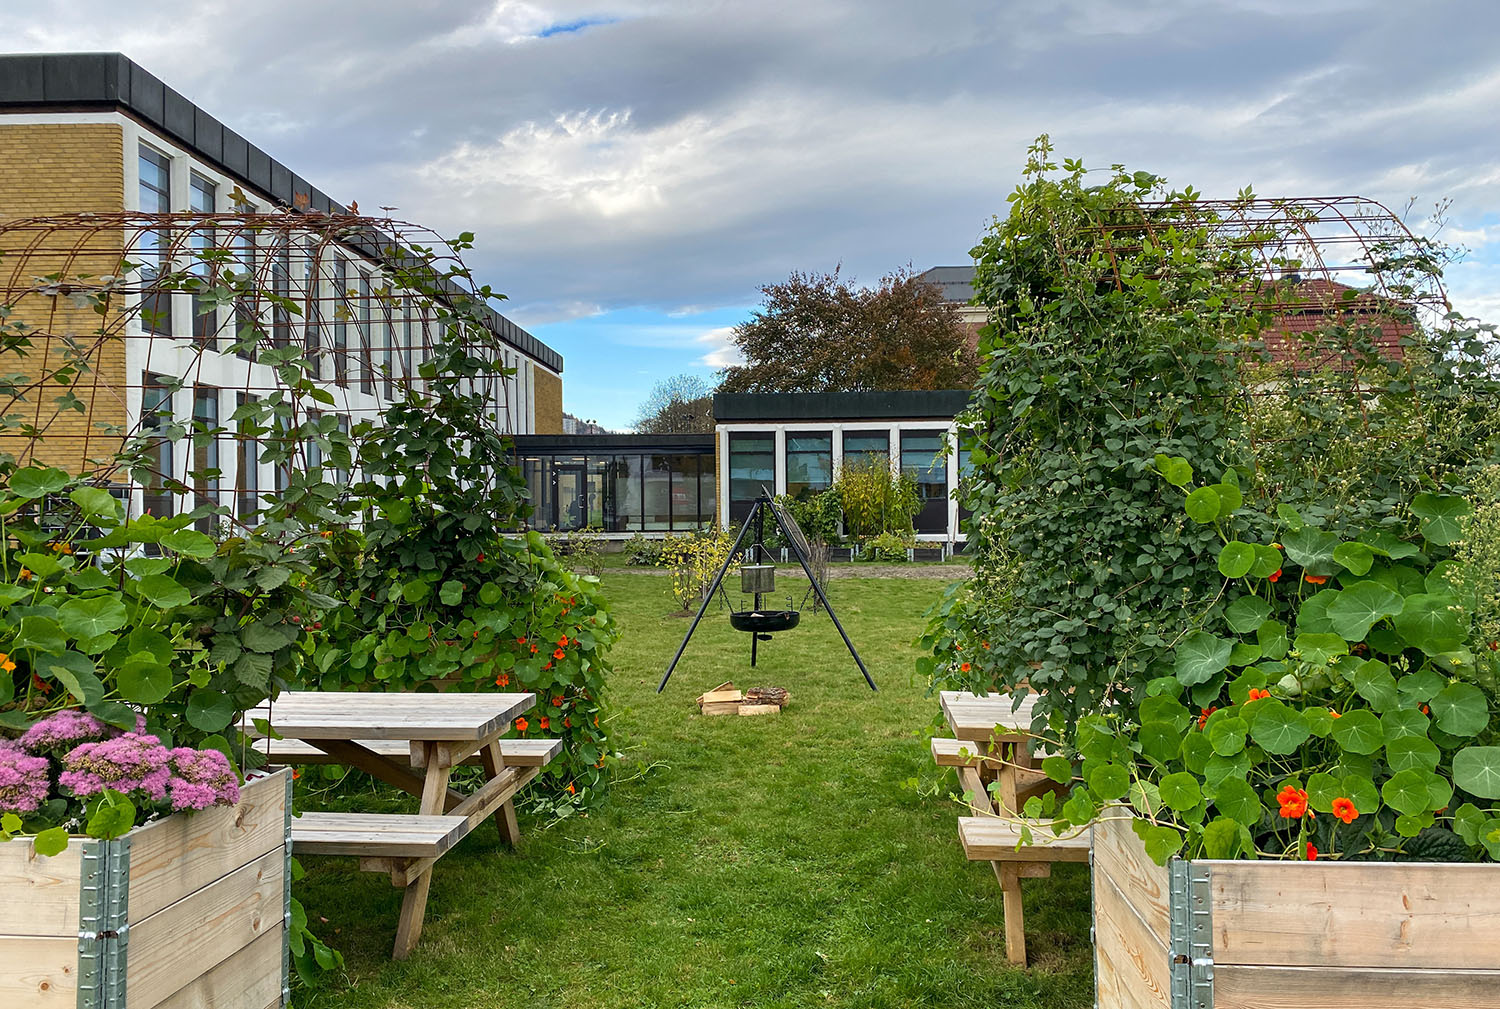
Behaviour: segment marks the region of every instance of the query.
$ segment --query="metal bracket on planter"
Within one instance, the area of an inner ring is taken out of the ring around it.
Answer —
[[[293,778],[290,772],[284,772],[286,787],[285,798],[285,834],[284,891],[283,895],[284,923],[281,950],[282,1007],[291,1006],[290,980],[290,933],[292,925],[291,899],[292,875]]]
[[[1214,966],[1212,956],[1212,910],[1209,867],[1175,858],[1170,864],[1171,994],[1171,1009],[1214,1009]]]
[[[81,866],[77,1009],[112,1009],[126,1005],[128,929],[128,898],[131,840],[124,837],[112,840],[90,840],[83,843]]]
[[[1098,958],[1097,931],[1095,926],[1097,911],[1095,896],[1096,877],[1095,860],[1095,844],[1096,830],[1094,824],[1088,826],[1089,838],[1089,847],[1088,860],[1090,880],[1090,945],[1094,952],[1094,1008],[1099,1009],[1099,982],[1100,972]]]

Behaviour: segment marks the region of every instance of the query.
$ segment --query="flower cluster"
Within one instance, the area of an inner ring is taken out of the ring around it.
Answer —
[[[76,797],[85,798],[98,794],[107,788],[126,794],[138,793],[151,802],[161,802],[166,798],[168,784],[171,778],[170,753],[156,736],[130,732],[105,741],[83,743],[71,750],[64,759],[58,783]]]
[[[19,745],[29,753],[61,756],[80,743],[103,740],[118,735],[118,731],[87,712],[75,709],[63,709],[33,724],[20,738]]]
[[[13,813],[24,816],[35,813],[48,798],[50,791],[50,767],[48,759],[29,754],[13,741],[0,739],[0,813]]]
[[[233,805],[239,801],[239,789],[236,774],[224,754],[216,750],[197,750],[186,746],[171,749],[169,756],[172,775],[168,782],[172,810],[198,810],[217,805]]]

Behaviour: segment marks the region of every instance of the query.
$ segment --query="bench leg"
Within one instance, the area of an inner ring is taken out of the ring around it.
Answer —
[[[407,878],[393,950],[393,959],[404,960],[410,955],[421,935],[425,914],[425,908],[431,881],[431,868],[412,879]],[[427,742],[426,766],[419,808],[423,815],[440,815],[444,813],[452,767],[439,765],[437,747]]]
[[[513,848],[518,848],[522,841],[513,801],[508,798],[495,813],[495,819],[501,840]],[[493,779],[499,776],[504,766],[499,744],[495,742],[481,750],[481,759],[487,779]]]
[[[1010,963],[1024,967],[1027,961],[1024,928],[1024,916],[1020,873],[1017,866],[1007,863],[998,867],[1002,889],[1006,952]]]

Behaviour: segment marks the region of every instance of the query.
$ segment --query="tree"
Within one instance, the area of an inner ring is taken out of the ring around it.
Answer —
[[[733,338],[746,364],[726,369],[719,389],[728,392],[807,392],[970,388],[976,379],[977,361],[974,345],[953,304],[945,301],[937,287],[916,277],[909,266],[884,276],[874,288],[857,287],[841,279],[838,268],[831,274],[793,272],[786,282],[762,286],[763,305],[749,320],[735,327]]]
[[[710,433],[714,430],[712,403],[713,387],[699,375],[683,373],[658,381],[639,410],[634,426],[638,433],[653,434]]]

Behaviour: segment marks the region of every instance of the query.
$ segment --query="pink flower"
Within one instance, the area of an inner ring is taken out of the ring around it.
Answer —
[[[50,788],[49,762],[46,758],[27,754],[13,741],[0,739],[0,813],[13,813],[24,816],[35,813],[49,796]]]
[[[238,781],[232,766],[222,752],[213,749],[201,750],[180,746],[169,753],[172,775],[168,783],[172,809],[177,810],[195,810],[217,805],[233,805],[239,801]]]
[[[126,733],[116,738],[98,742],[83,743],[69,751],[63,761],[64,769],[58,781],[76,797],[84,798],[100,793],[106,788],[127,794],[136,793],[154,803],[165,799],[171,774],[169,752],[156,736],[137,733]]]
[[[118,735],[118,731],[107,725],[89,713],[76,709],[65,709],[56,712],[31,725],[19,740],[20,746],[27,751],[35,754],[53,750],[70,749],[81,742],[101,740]]]

